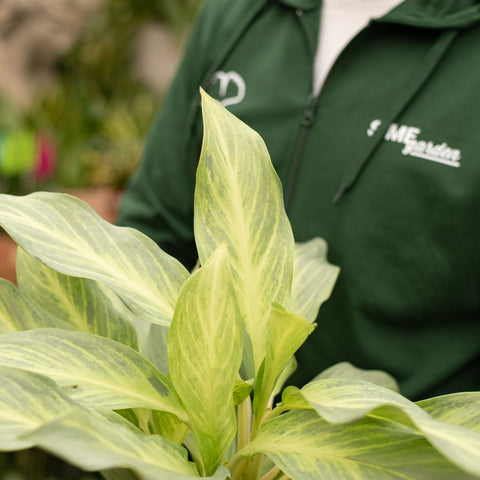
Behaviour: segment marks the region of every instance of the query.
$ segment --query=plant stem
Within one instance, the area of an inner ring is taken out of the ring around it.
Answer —
[[[259,409],[258,413],[254,414],[254,418],[251,436],[251,440],[255,439],[257,435],[261,425],[267,420],[274,418],[282,413],[288,409],[281,409],[280,407],[276,407],[273,411],[265,408],[262,410]],[[263,412],[262,416],[259,412]]]
[[[238,450],[237,452],[230,460],[225,466],[231,473],[232,475],[232,479],[235,479],[240,478],[238,472],[242,471],[244,469],[243,464],[246,459],[246,458],[242,457],[241,453]]]
[[[238,461],[238,456],[235,461],[231,462],[228,467],[232,474],[232,480],[254,480],[258,479],[259,472],[263,458],[263,454],[258,454],[253,457],[243,458],[239,464]],[[238,467],[235,469],[230,468],[236,464],[238,464]]]
[[[245,477],[249,459],[247,458],[243,458],[238,462],[238,466],[234,469],[231,465],[228,469],[230,470],[232,476],[232,480],[242,480],[246,478],[247,477]]]
[[[252,417],[252,409],[251,400],[250,396],[246,396],[248,397],[237,407],[238,416],[237,439],[237,451],[239,451],[247,445],[250,441],[250,433]]]
[[[267,412],[264,416],[262,420],[263,420],[263,422],[270,420],[278,416],[288,410],[289,409],[282,406],[283,405],[279,405],[272,410]]]
[[[280,467],[275,466],[268,472],[263,476],[262,476],[260,480],[274,480],[281,476],[283,474],[279,468]]]
[[[256,479],[258,478],[261,465],[263,458],[263,454],[258,454],[251,458],[247,468],[246,473],[245,479],[251,480]]]

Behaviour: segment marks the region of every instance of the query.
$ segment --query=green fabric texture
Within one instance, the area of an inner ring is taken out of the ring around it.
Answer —
[[[374,20],[351,41],[334,64],[318,97],[312,98],[313,57],[320,11],[319,2],[303,0],[206,0],[186,49],[185,56],[162,109],[148,136],[141,165],[131,180],[122,203],[118,224],[137,227],[191,268],[196,260],[192,226],[194,181],[202,134],[198,89],[200,85],[263,136],[285,190],[287,209],[297,242],[321,236],[329,243],[329,260],[343,269],[331,298],[322,308],[318,327],[297,355],[299,366],[291,381],[300,386],[334,363],[347,360],[361,368],[384,369],[398,380],[403,394],[413,399],[455,391],[480,389],[480,254],[480,229],[476,220],[480,196],[480,2],[471,0],[406,0],[383,18]]]

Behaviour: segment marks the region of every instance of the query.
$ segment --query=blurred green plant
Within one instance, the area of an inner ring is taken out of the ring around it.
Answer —
[[[181,44],[202,0],[104,0],[73,47],[57,61],[55,68],[57,81],[53,86],[38,93],[32,106],[28,112],[20,114],[9,107],[0,110],[0,190],[7,193],[20,194],[35,190],[58,190],[103,185],[123,186],[138,162],[149,125],[162,100],[162,93],[155,92],[136,78],[132,70],[134,47],[138,33],[144,24],[151,22],[161,22],[169,28],[177,42]],[[48,175],[32,175],[42,156],[39,135],[50,142],[54,156],[58,161]],[[14,154],[10,153],[7,164],[1,159],[5,157],[5,137],[10,145],[15,144]]]
[[[25,125],[25,120],[9,101],[4,97],[0,97],[0,191],[6,193],[15,194],[32,190],[37,168],[39,163],[39,156],[37,150],[37,140],[35,131]]]

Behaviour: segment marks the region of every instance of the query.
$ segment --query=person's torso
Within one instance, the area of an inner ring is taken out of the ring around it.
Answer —
[[[454,390],[469,382],[480,385],[480,257],[476,248],[480,241],[476,218],[480,197],[480,136],[477,132],[480,125],[480,23],[451,34],[451,28],[422,27],[384,21],[374,22],[350,41],[333,66],[317,99],[311,97],[318,9],[294,9],[274,1],[249,26],[213,76],[208,91],[234,113],[261,134],[266,143],[285,190],[287,209],[297,242],[320,236],[328,240],[330,260],[343,269],[331,299],[321,310],[317,330],[299,355],[301,370],[296,380],[305,381],[333,362],[347,360],[363,368],[383,368],[397,377],[405,394],[411,396]]]

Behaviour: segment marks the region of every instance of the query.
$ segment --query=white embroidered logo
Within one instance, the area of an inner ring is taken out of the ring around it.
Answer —
[[[452,148],[445,142],[437,144],[432,141],[419,140],[418,137],[421,132],[421,128],[405,125],[398,125],[392,122],[383,138],[387,141],[405,144],[401,152],[402,154],[416,157],[439,163],[453,167],[460,167],[461,150]],[[381,124],[381,120],[377,119],[371,122],[366,135],[373,136]]]
[[[222,71],[217,71],[212,78],[212,85],[219,83],[219,101],[223,106],[234,105],[240,103],[245,98],[246,88],[245,82],[241,76],[237,72],[233,71],[226,72]],[[232,85],[229,89],[233,92],[227,97],[229,86]]]

